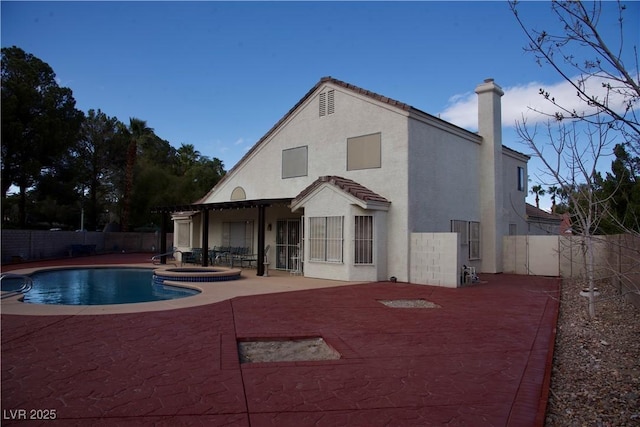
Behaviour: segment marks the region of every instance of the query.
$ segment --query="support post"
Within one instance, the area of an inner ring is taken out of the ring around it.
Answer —
[[[203,267],[208,267],[208,249],[209,243],[208,245],[209,227],[209,217],[207,208],[201,211],[202,217],[202,240],[201,238],[202,244],[202,260],[201,262]]]
[[[161,214],[161,219],[160,242],[160,253],[163,254],[161,257],[160,263],[164,265],[167,261],[166,252],[167,254],[166,241],[168,224],[167,217],[167,212],[162,211]]]
[[[265,245],[265,205],[260,204],[258,207],[258,232],[257,265],[257,276],[263,276],[265,267],[264,268]]]

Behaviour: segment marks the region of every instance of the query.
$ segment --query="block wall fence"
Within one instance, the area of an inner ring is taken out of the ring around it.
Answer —
[[[12,262],[67,257],[71,255],[71,245],[82,245],[95,246],[95,253],[132,252],[141,252],[158,253],[160,246],[160,233],[130,232],[83,232],[32,230],[1,230],[1,260],[3,264]],[[173,234],[168,232],[166,247],[170,250],[173,246]]]

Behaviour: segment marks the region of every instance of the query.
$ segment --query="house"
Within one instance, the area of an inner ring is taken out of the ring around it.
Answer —
[[[537,207],[527,203],[526,206],[526,213],[528,229],[526,234],[531,235],[554,235],[563,234],[563,229],[567,229],[566,225],[568,220],[568,215],[565,219],[563,216],[554,213],[550,213],[538,208]]]
[[[527,192],[527,156],[502,145],[501,112],[502,89],[490,78],[475,88],[478,98],[478,133],[471,132],[406,104],[330,77],[324,77],[262,137],[208,194],[192,205],[166,208],[174,222],[174,244],[178,250],[219,246],[246,247],[258,255],[257,275],[264,273],[263,258],[266,254],[270,268],[300,271],[304,276],[351,281],[377,281],[395,277],[400,281],[458,287],[461,266],[473,266],[480,272],[502,272],[502,238],[507,234],[526,233],[525,199]]]

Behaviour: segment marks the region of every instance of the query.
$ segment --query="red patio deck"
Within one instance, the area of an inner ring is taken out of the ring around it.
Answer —
[[[255,426],[419,426],[440,425],[463,426],[543,426],[558,305],[559,279],[508,275],[482,275],[484,283],[460,289],[383,282],[237,298],[205,306],[153,312],[89,316],[36,316],[2,315],[2,424],[21,423],[15,411],[24,408],[26,416],[46,414],[30,410],[55,410],[56,420],[42,425],[196,425]],[[239,364],[236,341],[251,338],[287,338],[320,336],[342,355],[340,360]],[[441,309],[389,308],[378,301],[390,299],[424,299],[441,305]]]

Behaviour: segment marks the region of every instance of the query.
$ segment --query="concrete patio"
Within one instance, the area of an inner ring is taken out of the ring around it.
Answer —
[[[509,275],[481,275],[482,283],[465,288],[451,289],[391,282],[356,284],[333,282],[311,286],[312,280],[282,274],[260,279],[250,269],[240,282],[226,282],[225,287],[236,287],[242,296],[221,296],[219,301],[190,307],[116,314],[73,314],[39,315],[2,314],[2,412],[4,425],[20,424],[15,411],[55,410],[56,421],[30,421],[36,425],[182,425],[233,426],[419,426],[440,425],[463,426],[539,426],[543,425],[558,309],[559,279]],[[237,348],[238,340],[319,337],[342,355],[337,361],[240,363]],[[148,262],[149,255],[114,257],[87,257],[53,262],[48,265],[131,263]],[[438,304],[440,308],[390,308],[378,300],[421,299]]]

